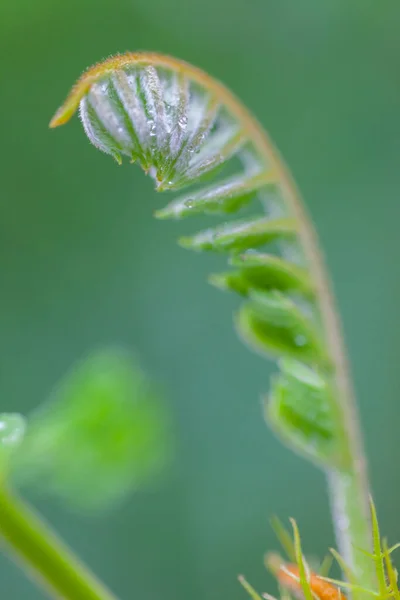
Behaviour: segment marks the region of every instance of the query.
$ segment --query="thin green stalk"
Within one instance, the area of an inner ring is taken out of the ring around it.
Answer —
[[[266,134],[262,131],[264,140],[260,140],[261,152],[279,173],[283,186],[283,192],[287,202],[297,217],[299,225],[299,233],[315,283],[322,324],[335,368],[335,389],[341,424],[343,441],[346,446],[344,450],[348,457],[349,467],[346,471],[330,470],[326,471],[333,521],[337,543],[342,556],[353,572],[357,583],[363,587],[377,591],[377,583],[375,573],[365,556],[357,548],[372,551],[372,531],[369,506],[370,492],[367,469],[358,414],[343,337],[342,326],[331,289],[331,284],[320,248],[318,238],[305,209],[299,191],[286,168],[284,162]]]
[[[375,569],[371,568],[371,559],[362,551],[357,550],[359,549],[371,551],[371,535],[369,527],[369,520],[362,508],[364,504],[364,497],[361,493],[358,476],[356,471],[346,473],[337,471],[327,471],[327,478],[330,495],[331,508],[339,552],[352,572],[354,581],[363,588],[378,591]],[[360,592],[353,592],[353,596],[360,597]]]
[[[52,597],[68,600],[116,600],[115,596],[95,577],[50,529],[29,506],[9,490],[2,487],[0,491],[0,543],[8,549],[15,557],[21,561],[34,580],[45,588]]]

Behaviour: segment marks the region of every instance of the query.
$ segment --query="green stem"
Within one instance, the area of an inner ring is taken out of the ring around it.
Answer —
[[[377,583],[375,571],[371,564],[371,559],[357,549],[371,550],[371,535],[369,527],[369,516],[365,514],[365,497],[361,495],[359,482],[355,471],[346,472],[334,471],[328,471],[327,476],[334,526],[340,554],[353,571],[356,583],[366,589],[377,590]]]
[[[261,126],[227,89],[207,75],[190,66],[170,58],[165,58],[153,55],[154,62],[159,64],[164,62],[170,66],[176,65],[182,68],[200,84],[214,92],[243,125],[248,134],[248,138],[254,141],[266,171],[274,171],[290,214],[295,217],[298,224],[298,235],[314,282],[321,322],[334,369],[334,385],[344,447],[343,451],[348,456],[348,469],[344,472],[327,472],[334,525],[338,546],[349,566],[354,572],[357,584],[361,587],[378,590],[375,574],[362,552],[357,551],[357,547],[367,551],[372,551],[372,532],[369,508],[369,483],[358,414],[342,332],[342,327],[336,306],[324,260],[316,233],[302,201],[301,196],[281,156]]]
[[[115,596],[88,570],[58,538],[33,510],[6,488],[0,488],[0,542],[4,541],[9,550],[19,559],[37,582],[43,585],[53,597],[68,600],[116,600]]]
[[[335,303],[327,271],[316,233],[305,209],[298,190],[281,157],[267,136],[262,135],[260,142],[261,152],[266,158],[266,165],[271,164],[278,174],[281,182],[281,189],[288,205],[297,219],[299,226],[298,232],[315,283],[322,325],[335,370],[334,385],[345,453],[348,457],[349,465],[347,471],[327,471],[327,476],[334,528],[339,549],[344,559],[354,573],[355,583],[361,587],[373,590],[378,590],[375,573],[365,555],[356,549],[372,551],[372,531],[369,507],[369,483],[358,414],[342,332],[342,326]]]

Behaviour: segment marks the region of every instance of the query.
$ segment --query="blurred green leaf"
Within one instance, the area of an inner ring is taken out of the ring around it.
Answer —
[[[339,434],[340,430],[336,409],[330,386],[326,379],[314,370],[294,360],[288,359],[280,361],[281,373],[275,377],[270,395],[265,406],[265,413],[267,421],[276,434],[288,445],[296,451],[306,455],[314,461],[339,468],[344,466],[345,459],[342,455],[343,444]]]
[[[272,242],[278,239],[293,238],[296,233],[296,229],[294,221],[290,219],[282,219],[272,220],[265,217],[261,217],[250,220],[231,222],[227,223],[215,228],[202,231],[190,237],[184,237],[180,238],[179,242],[182,247],[198,251],[203,250],[226,251],[242,251],[252,248],[258,247]]]
[[[32,486],[41,492],[53,493],[60,496],[70,504],[80,507],[102,509],[121,499],[132,490],[140,489],[154,481],[169,461],[171,454],[171,443],[166,410],[149,381],[129,355],[118,351],[102,351],[89,356],[68,375],[55,392],[53,399],[35,413],[29,421],[28,432],[13,461],[13,473],[18,484]]]
[[[274,255],[256,252],[247,252],[239,255],[233,255],[230,261],[233,266],[240,268],[240,272],[242,276],[248,283],[248,287],[252,287],[257,290],[273,289],[281,291],[293,291],[302,294],[309,299],[315,296],[310,276],[307,270],[289,261]]]
[[[245,303],[241,308],[236,318],[236,324],[239,334],[248,345],[261,353],[274,356],[288,356],[310,364],[316,363],[322,365],[328,365],[328,359],[324,345],[312,320],[306,316],[292,300],[278,291],[254,292],[250,294],[250,301]]]
[[[245,276],[239,271],[226,271],[228,272],[217,273],[211,274],[208,278],[209,283],[219,289],[223,291],[232,291],[244,296],[246,296],[252,289],[251,283],[249,283]]]
[[[176,199],[160,210],[156,211],[155,216],[161,219],[173,218],[177,219],[200,214],[227,214],[234,213],[247,203],[253,198],[257,191],[271,183],[272,176],[264,173],[259,173],[250,178],[244,173],[223,180],[209,187],[194,191]]]
[[[297,292],[307,298],[313,298],[312,286],[309,275],[306,270],[277,256],[255,252],[250,252],[239,255],[233,255],[230,261],[232,265],[241,267],[240,269],[214,274],[209,277],[209,282],[224,291],[233,291],[243,295],[248,295],[252,290],[261,291],[270,291],[274,290],[282,292]]]

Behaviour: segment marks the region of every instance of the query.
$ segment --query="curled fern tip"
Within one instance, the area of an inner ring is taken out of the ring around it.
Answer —
[[[279,368],[266,403],[265,416],[272,429],[288,446],[311,459],[327,471],[334,507],[336,531],[346,558],[356,566],[359,578],[369,578],[369,568],[363,556],[355,553],[354,546],[370,548],[372,539],[368,516],[368,486],[341,329],[324,264],[313,227],[306,213],[295,185],[279,154],[257,121],[226,87],[199,69],[177,59],[158,54],[128,53],[113,57],[89,69],[77,82],[65,102],[52,119],[49,127],[56,127],[68,121],[78,108],[85,133],[93,145],[119,162],[125,157],[141,166],[154,180],[156,190],[184,190],[177,198],[156,212],[158,219],[182,219],[201,214],[224,218],[223,223],[179,240],[182,247],[198,251],[215,251],[229,256],[230,270],[212,275],[211,283],[220,289],[237,293],[245,299],[234,321],[241,338],[258,353],[278,359]],[[228,220],[235,213],[242,213],[242,218]],[[260,202],[258,209],[253,206],[255,199]]]

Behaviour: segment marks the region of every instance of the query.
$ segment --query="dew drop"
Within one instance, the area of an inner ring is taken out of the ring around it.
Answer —
[[[306,345],[307,341],[306,337],[303,335],[296,335],[294,340],[296,345],[297,346],[301,347]]]
[[[191,199],[189,199],[185,201],[184,204],[185,207],[191,209],[189,208],[193,208],[195,204],[193,200]]]
[[[155,137],[157,132],[156,131],[156,126],[154,120],[151,120],[151,119],[147,121],[147,123],[149,130],[149,134],[151,137]]]
[[[19,444],[23,437],[26,427],[24,418],[18,413],[0,414],[0,447],[5,447],[10,448]]]
[[[178,125],[181,129],[185,129],[187,125],[188,121],[188,119],[186,115],[182,115],[178,120]]]

